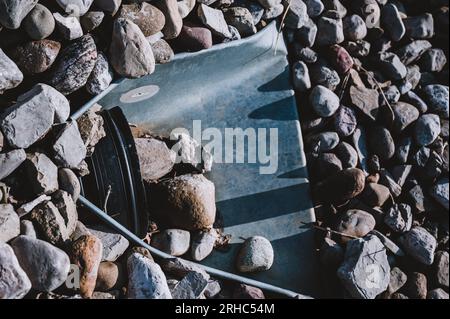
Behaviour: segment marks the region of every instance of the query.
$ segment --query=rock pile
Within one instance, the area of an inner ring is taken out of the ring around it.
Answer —
[[[252,35],[283,13],[284,8],[280,1],[254,1],[248,0],[226,1],[164,0],[151,1],[93,0],[88,1],[74,0],[37,0],[17,1],[1,0],[0,7],[0,93],[10,90],[7,100],[1,102],[7,104],[29,89],[28,78],[34,83],[37,76],[63,94],[77,100],[80,104],[91,96],[99,94],[106,89],[113,80],[121,77],[136,78],[153,73],[157,64],[168,63],[176,52],[191,52],[210,48],[214,44],[236,40]]]
[[[315,202],[321,205],[317,212],[320,226],[332,229],[326,236],[318,236],[318,247],[326,278],[338,277],[339,281],[327,280],[329,297],[378,298],[448,298],[449,205],[448,156],[449,95],[448,80],[448,1],[429,1],[425,3],[414,1],[319,0],[311,1],[291,0],[292,11],[284,22],[291,53],[293,83],[299,97],[299,108]],[[442,274],[444,281],[437,280]],[[306,3],[306,11],[301,9]]]

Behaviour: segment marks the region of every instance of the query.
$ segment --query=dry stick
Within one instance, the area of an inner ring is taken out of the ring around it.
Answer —
[[[353,239],[357,239],[360,238],[352,235],[350,235],[346,234],[326,228],[320,226],[309,224],[311,223],[299,222],[303,224],[314,228],[320,230],[327,232],[333,233],[338,235],[348,237]]]
[[[341,101],[345,93],[346,88],[347,88],[350,76],[350,72],[347,72],[346,76],[345,77],[341,88],[340,97],[339,96],[340,101]]]
[[[112,189],[111,185],[108,185],[108,189],[105,197],[104,208],[104,210],[107,214],[107,205],[109,200],[110,194],[111,196]]]
[[[371,75],[369,71],[366,70],[363,66],[359,66],[360,69],[365,72],[367,76],[368,76],[374,81],[378,88],[378,89],[382,95],[384,100],[390,111],[392,116],[392,121],[394,120],[395,116],[394,117],[394,112],[390,104],[381,87],[379,83],[375,78],[375,77]]]
[[[274,55],[276,55],[278,46],[279,38],[283,30],[284,26],[284,20],[286,19],[288,11],[290,10],[291,4],[291,0],[288,0],[288,4],[284,13],[281,20],[280,25],[277,36],[275,44],[275,48]]]

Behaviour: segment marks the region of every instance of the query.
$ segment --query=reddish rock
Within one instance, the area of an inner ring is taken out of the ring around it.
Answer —
[[[346,73],[353,67],[354,61],[353,59],[346,49],[338,45],[334,45],[330,47],[329,58],[337,72],[341,74],[345,74]]]
[[[183,52],[187,51],[190,52],[194,52],[210,48],[213,44],[211,31],[207,28],[201,27],[186,23],[182,28],[181,32],[177,38],[170,43],[176,52]]]
[[[26,73],[31,74],[35,74],[44,72],[50,68],[56,59],[59,53],[61,46],[62,45],[58,42],[50,40],[42,40],[38,41],[33,41],[17,47],[13,52],[12,56],[15,61],[21,70]]]
[[[72,248],[71,259],[72,263],[80,267],[80,293],[83,298],[91,298],[95,289],[99,267],[102,259],[103,247],[101,240],[95,236],[91,235],[84,235],[80,237],[73,243]]]

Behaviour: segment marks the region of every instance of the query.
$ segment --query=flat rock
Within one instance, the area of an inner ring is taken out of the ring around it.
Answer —
[[[11,242],[12,247],[22,268],[26,273],[32,284],[32,288],[39,291],[50,292],[61,286],[67,278],[70,268],[70,261],[68,255],[60,249],[44,241],[26,236],[20,236]]]
[[[184,299],[182,300],[191,299],[199,299],[202,297],[205,290],[207,288],[208,282],[202,275],[201,273],[191,272],[181,280],[172,290],[172,295],[173,299]]]
[[[144,180],[151,182],[160,179],[171,171],[175,164],[177,154],[166,146],[167,145],[162,141],[152,138],[136,138],[135,143],[139,159],[141,173]]]
[[[379,108],[379,94],[376,90],[364,88],[363,87],[351,86],[350,89],[350,98],[353,105],[357,107],[360,111],[366,115],[371,119],[375,121],[377,117]]]
[[[12,173],[24,162],[26,158],[26,154],[24,150],[22,149],[18,149],[16,150],[12,150],[8,152],[2,153],[0,153],[0,180],[1,180],[8,176]]]
[[[375,297],[387,289],[390,281],[390,268],[384,246],[376,236],[370,235],[364,238],[351,240],[347,244],[345,256],[345,260],[336,273],[352,297],[360,299],[375,299]]]
[[[67,168],[71,168],[75,169],[79,167],[80,163],[84,160],[87,154],[87,150],[81,137],[78,127],[77,122],[73,121],[65,124],[56,138],[55,142],[53,146],[54,154],[54,158],[57,163],[61,166]]]
[[[142,255],[133,252],[127,260],[127,266],[129,279],[128,284],[128,298],[135,299],[172,299],[171,293],[167,284],[166,278],[159,265]]]
[[[63,94],[68,95],[78,90],[86,84],[93,69],[94,69],[97,59],[97,49],[94,40],[91,35],[87,34],[72,42],[61,52],[57,61],[54,66],[50,84],[56,89]]]
[[[123,255],[129,246],[129,241],[125,237],[120,234],[108,231],[104,231],[96,229],[89,229],[89,232],[98,238],[99,238],[102,243],[103,247],[102,261],[108,261],[112,262],[116,261],[119,257]]]
[[[28,14],[35,6],[39,0],[17,0],[13,1],[7,0],[0,0],[0,24],[9,29],[18,29],[20,26],[23,20]]]
[[[110,49],[110,61],[116,72],[125,77],[136,78],[153,73],[155,69],[155,61],[151,47],[139,27],[130,20],[120,18],[114,21],[113,36]]]
[[[0,47],[0,94],[3,94],[7,90],[12,89],[18,86],[23,80],[23,74],[14,62],[5,54]]]
[[[153,235],[151,241],[151,245],[156,248],[164,252],[173,256],[180,256],[185,254],[189,250],[190,244],[190,233],[187,231],[179,229],[167,229]]]
[[[58,168],[45,154],[41,153],[32,153],[27,155],[27,158],[25,162],[26,172],[30,183],[36,195],[44,194],[48,195],[58,190]]]
[[[0,243],[7,242],[14,238],[20,234],[20,221],[19,217],[15,211],[13,206],[9,204],[0,204]]]
[[[198,15],[203,24],[206,26],[216,35],[223,38],[229,38],[232,36],[229,30],[222,11],[215,9],[209,7],[201,3],[198,8]]]
[[[33,90],[33,92],[38,94],[24,94],[17,103],[6,110],[3,114],[0,124],[3,134],[9,145],[18,148],[27,148],[43,137],[50,129],[54,122],[55,114],[55,108],[48,101],[48,96],[42,92],[40,95],[37,91]]]
[[[402,240],[402,244],[407,254],[418,261],[426,265],[432,265],[434,260],[434,255],[437,244],[436,240],[428,231],[421,227],[414,227],[408,232],[403,235]]]
[[[262,271],[269,270],[272,266],[274,258],[274,252],[271,243],[266,238],[259,236],[255,236],[245,240],[240,249],[238,255],[236,259],[236,265],[238,270],[245,273]]]
[[[2,275],[0,278],[0,299],[21,299],[28,293],[31,288],[31,283],[28,277],[24,271],[21,267],[16,257],[12,248],[7,244],[0,241],[0,263],[2,266]]]

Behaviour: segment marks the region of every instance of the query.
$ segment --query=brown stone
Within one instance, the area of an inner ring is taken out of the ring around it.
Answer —
[[[106,292],[115,289],[121,289],[125,283],[123,270],[121,264],[107,261],[105,262],[101,262],[99,266],[98,271],[95,290],[97,291]]]
[[[390,191],[389,190],[386,186],[379,184],[371,183],[367,183],[369,184],[366,184],[365,188],[362,194],[362,200],[368,205],[374,207],[379,207],[383,206],[385,202],[389,199],[390,195]]]
[[[340,216],[334,228],[338,232],[358,238],[366,236],[368,233],[374,229],[376,222],[372,215],[362,210],[353,209],[349,210]],[[342,242],[347,242],[353,238],[345,236],[341,237]]]
[[[371,119],[375,121],[377,117],[379,108],[379,95],[377,91],[372,89],[362,88],[364,87],[350,86],[350,98],[353,105],[355,106],[366,115]]]
[[[174,40],[170,42],[173,48],[177,52],[194,52],[209,48],[213,46],[212,38],[212,34],[209,29],[191,24],[186,24],[182,28],[180,35]]]
[[[363,190],[365,186],[365,175],[363,171],[357,168],[350,168],[341,171],[334,175],[319,183],[316,188],[317,199],[324,202],[335,203],[342,203],[359,195]]]
[[[36,41],[29,42],[21,46],[19,46],[13,51],[12,56],[15,61],[19,67],[24,73],[31,74],[36,74],[44,72],[50,68],[56,59],[59,53],[61,46],[62,45],[58,42],[50,40],[42,40]]]
[[[135,3],[127,5],[122,5],[121,11],[117,17],[128,19],[135,23],[141,30],[146,37],[153,35],[161,31],[165,24],[165,16],[159,9],[152,5],[143,1],[142,3]]]
[[[343,74],[347,73],[353,66],[354,62],[353,59],[346,49],[338,45],[333,45],[330,49],[329,56],[332,63],[335,69],[338,73]]]
[[[95,236],[91,235],[84,235],[80,237],[73,243],[71,251],[71,261],[79,267],[80,267],[80,293],[83,298],[91,298],[93,294],[96,284],[100,262],[102,261],[103,247],[101,240]]]
[[[215,220],[216,209],[215,202],[215,189],[214,184],[202,175],[184,175],[160,182],[153,190],[153,205],[152,210],[156,217],[170,228],[175,228],[187,230],[199,230],[206,229],[212,226]]]

